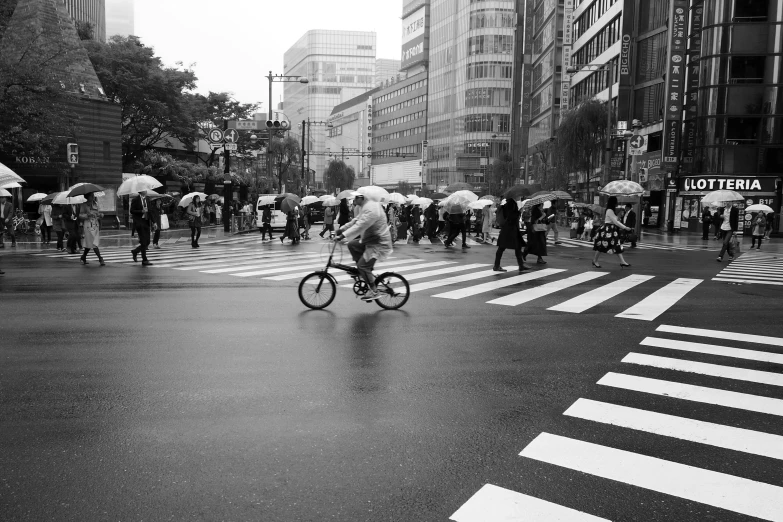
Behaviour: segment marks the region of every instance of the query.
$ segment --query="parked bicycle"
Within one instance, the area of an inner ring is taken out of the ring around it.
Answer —
[[[329,267],[345,271],[354,280],[353,291],[357,297],[363,296],[369,291],[369,287],[359,274],[357,268],[333,261],[337,242],[332,243],[325,269],[306,275],[300,283],[298,292],[300,299],[304,305],[312,309],[323,309],[331,304],[336,295],[337,280],[329,271]],[[375,282],[378,292],[382,295],[374,301],[381,307],[388,310],[395,310],[401,308],[407,301],[409,297],[409,284],[404,277],[394,272],[386,272],[376,277]]]

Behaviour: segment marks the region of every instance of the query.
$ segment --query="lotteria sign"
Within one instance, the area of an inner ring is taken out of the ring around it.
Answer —
[[[732,190],[740,192],[775,192],[775,177],[766,178],[746,177],[679,177],[679,191],[684,192],[724,190]]]

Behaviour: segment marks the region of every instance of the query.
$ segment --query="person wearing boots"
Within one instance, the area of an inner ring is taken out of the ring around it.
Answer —
[[[261,219],[262,223],[261,230],[262,237],[262,241],[266,239],[267,232],[271,241],[273,238],[272,234],[271,221],[272,217],[271,208],[270,204],[263,207]]]
[[[517,203],[514,199],[508,198],[503,206],[498,206],[496,219],[503,222],[497,240],[497,248],[493,270],[499,272],[503,272],[508,271],[500,266],[503,253],[507,248],[514,250],[518,265],[519,272],[530,269],[525,264],[522,249],[526,244],[523,238],[519,227],[520,213]]]
[[[72,204],[63,205],[62,217],[63,225],[68,235],[66,249],[69,254],[77,254],[77,245],[80,241],[79,212],[78,205]]]
[[[90,250],[94,250],[101,267],[106,265],[100,253],[99,247],[100,239],[100,221],[103,217],[103,213],[101,213],[94,193],[89,193],[85,195],[87,201],[81,204],[79,210],[79,220],[83,223],[84,243],[84,250],[80,260],[83,265],[88,265],[87,256]]]
[[[200,196],[196,195],[192,199],[187,208],[187,213],[191,230],[191,244],[192,248],[200,248],[198,241],[201,234],[203,215],[203,207]]]

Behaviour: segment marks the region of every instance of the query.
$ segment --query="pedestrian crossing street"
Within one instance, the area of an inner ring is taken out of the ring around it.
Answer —
[[[749,284],[756,284],[776,286],[783,286],[783,254],[751,252],[743,254],[732,262],[712,280],[716,281]]]
[[[601,306],[622,319],[653,321],[674,306],[704,280],[700,279],[679,278],[669,282],[651,275],[590,269],[577,273],[561,268],[545,268],[518,273],[516,265],[506,267],[507,273],[494,272],[489,263],[464,263],[454,260],[426,260],[393,256],[376,265],[376,273],[388,270],[399,272],[409,281],[411,293],[428,292],[431,298],[450,300],[467,300],[476,297],[491,305],[517,307],[556,294],[563,297],[563,301],[546,309],[553,312],[580,314]],[[323,269],[326,257],[319,252],[301,250],[281,251],[263,251],[246,246],[226,247],[217,252],[212,248],[195,249],[188,248],[170,248],[148,251],[148,258],[154,264],[148,269],[168,269],[247,279],[252,278],[275,282],[297,282],[313,271]],[[106,264],[134,265],[129,249],[102,250]],[[353,287],[352,277],[335,269],[336,281],[346,288]],[[63,258],[78,262],[80,254],[41,253],[32,255]],[[589,283],[605,283],[590,290],[582,286]],[[512,293],[497,295],[502,289],[509,289]],[[96,262],[93,254],[89,261]]]
[[[584,240],[565,238],[561,236],[558,241],[560,243],[556,245],[553,237],[547,237],[547,243],[548,247],[569,249],[574,248],[587,248],[592,250],[593,246],[593,242]],[[676,251],[704,251],[709,249],[706,247],[696,247],[649,243],[638,243],[635,250],[653,250]],[[471,246],[485,246],[496,247],[496,243],[480,241],[471,237],[467,237],[467,244]],[[426,245],[443,245],[443,241],[439,239],[430,240],[427,238],[421,238],[419,242],[419,246]],[[408,237],[407,241],[403,240],[402,242],[411,245],[415,245],[411,237]],[[455,247],[461,247],[461,238],[458,237],[454,243]],[[719,251],[719,249],[712,248],[711,250]],[[492,236],[495,241],[497,236]],[[400,244],[399,240],[395,246]]]
[[[769,387],[783,387],[783,338],[665,325],[661,325],[654,336],[645,338],[638,352],[631,352],[621,361],[624,365],[663,369],[668,372],[665,379],[643,377],[619,372],[609,372],[597,382],[598,386],[615,389],[625,394],[636,394],[647,403],[661,403],[656,397],[663,397],[668,414],[579,397],[563,414],[579,433],[598,428],[608,432],[617,427],[663,438],[667,456],[647,455],[551,433],[541,433],[519,453],[519,457],[582,473],[594,478],[617,482],[648,492],[656,492],[704,505],[704,512],[692,512],[690,520],[724,520],[712,507],[764,520],[783,521],[783,487],[670,460],[674,454],[689,455],[695,451],[694,443],[717,457],[713,462],[721,463],[721,450],[732,450],[732,463],[753,466],[752,455],[783,462],[783,436],[750,429],[735,417],[746,412],[783,417],[783,400],[765,396],[677,382],[684,373],[715,377],[739,386],[759,383]],[[487,483],[449,518],[457,522],[491,522],[608,521],[596,514],[582,511],[578,505],[566,506]],[[682,401],[707,405],[720,411],[720,422],[708,422],[681,416]],[[749,361],[768,363],[770,372],[742,368]],[[714,358],[714,364],[688,360],[696,354]],[[551,483],[560,491],[575,487],[573,483]],[[650,509],[650,503],[628,509]],[[654,355],[662,352],[677,358]],[[735,345],[751,345],[751,349]]]

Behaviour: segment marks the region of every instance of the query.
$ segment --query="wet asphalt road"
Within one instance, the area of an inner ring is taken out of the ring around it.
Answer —
[[[661,323],[783,337],[777,315],[783,304],[778,288],[719,284],[708,280],[719,271],[712,252],[648,252],[631,254],[628,260],[661,278],[696,277],[707,281],[654,323],[618,319],[612,306],[573,316],[545,310],[563,299],[548,297],[535,304],[511,308],[488,305],[486,299],[448,300],[415,294],[403,310],[391,313],[358,301],[344,288],[327,311],[305,311],[296,296],[296,282],[277,283],[133,266],[84,267],[69,261],[17,254],[2,256],[0,355],[0,517],[4,520],[352,520],[405,521],[446,520],[484,484],[491,483],[614,520],[751,520],[733,513],[519,457],[519,452],[543,430],[782,486],[779,462],[564,417],[562,413],[580,396],[669,412],[664,400],[597,386],[596,381],[610,371],[665,378],[666,370],[627,368],[619,361]],[[687,403],[679,411],[684,415],[783,435],[780,418],[738,411],[728,420],[723,408]],[[698,375],[683,375],[680,381],[783,399],[783,391],[766,386],[729,383]],[[407,253],[428,259],[466,259],[491,263],[488,250],[446,253],[436,248]],[[575,269],[589,263],[587,251],[550,254],[548,267]],[[781,372],[775,365],[747,362],[742,367]],[[604,259],[605,268],[617,273],[616,260]]]

